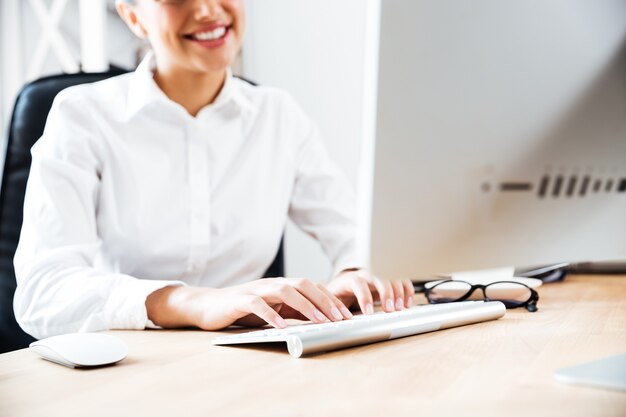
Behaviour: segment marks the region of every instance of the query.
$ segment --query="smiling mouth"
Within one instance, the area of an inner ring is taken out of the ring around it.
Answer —
[[[188,40],[204,42],[211,41],[218,41],[224,38],[230,30],[232,26],[228,25],[229,26],[220,26],[213,29],[195,33],[191,34],[183,35],[183,39],[184,38]]]

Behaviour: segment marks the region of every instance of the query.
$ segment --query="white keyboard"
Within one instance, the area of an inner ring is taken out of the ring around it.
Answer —
[[[349,320],[316,324],[307,324],[290,326],[284,329],[270,329],[217,337],[213,341],[213,345],[233,345],[257,343],[286,342],[289,354],[297,358],[305,354],[316,353],[392,339],[501,318],[507,310],[502,302],[467,301],[462,302],[418,306],[402,311],[387,313],[382,312],[369,315],[359,315]]]

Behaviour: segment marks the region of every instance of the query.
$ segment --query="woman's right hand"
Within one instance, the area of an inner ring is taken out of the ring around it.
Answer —
[[[220,289],[196,287],[166,287],[154,292],[147,297],[146,304],[149,319],[155,324],[165,328],[195,326],[205,330],[218,330],[234,324],[257,326],[266,323],[278,328],[285,328],[287,324],[284,319],[291,318],[310,320],[315,323],[321,323],[327,321],[338,321],[353,317],[346,306],[323,286],[306,279],[296,278],[266,278],[240,285]]]

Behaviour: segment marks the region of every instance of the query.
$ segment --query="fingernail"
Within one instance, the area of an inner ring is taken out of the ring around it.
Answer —
[[[390,311],[394,309],[393,302],[391,299],[387,299],[386,304],[386,308],[389,312]]]
[[[345,317],[352,318],[353,316],[351,312],[346,307],[342,307],[341,310]]]
[[[335,319],[340,320],[344,319],[343,318],[343,317],[339,310],[335,307],[334,306],[331,310],[331,313]]]
[[[278,326],[282,328],[283,328],[287,327],[287,323],[281,316],[277,317],[275,321]]]
[[[403,308],[403,301],[401,297],[398,297],[396,300],[396,309],[398,310],[402,310]]]
[[[325,317],[319,310],[314,310],[314,316],[315,316],[317,320],[322,322],[327,321],[326,315]]]
[[[366,314],[373,314],[374,311],[373,306],[371,303],[366,305]]]
[[[413,304],[413,298],[411,295],[409,298],[408,296],[407,304],[407,308],[411,308]]]

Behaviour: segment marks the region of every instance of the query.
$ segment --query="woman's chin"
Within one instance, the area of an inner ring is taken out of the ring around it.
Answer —
[[[193,68],[198,72],[212,73],[215,72],[223,71],[230,67],[234,61],[234,57],[226,56],[216,56],[214,55],[210,57],[202,56],[197,56],[192,59],[190,63],[192,68]]]

